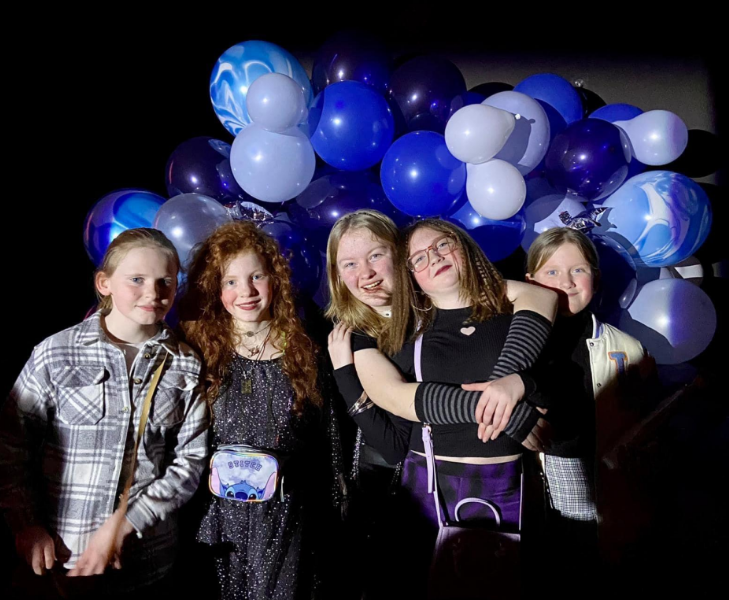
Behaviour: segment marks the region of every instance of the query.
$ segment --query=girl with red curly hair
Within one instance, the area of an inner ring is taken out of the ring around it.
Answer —
[[[198,533],[198,540],[212,547],[220,598],[311,598],[317,569],[312,561],[317,552],[312,543],[323,541],[321,514],[313,514],[332,498],[330,482],[341,482],[337,430],[331,406],[325,402],[318,381],[317,350],[305,332],[296,311],[288,264],[275,241],[249,222],[233,222],[220,227],[202,245],[195,256],[188,276],[188,291],[181,304],[181,326],[189,341],[204,358],[208,383],[207,398],[213,414],[212,451],[229,444],[244,444],[262,451],[275,453],[282,465],[283,487],[267,501],[241,502],[229,497],[211,496]],[[318,525],[319,532],[312,538],[311,525]]]

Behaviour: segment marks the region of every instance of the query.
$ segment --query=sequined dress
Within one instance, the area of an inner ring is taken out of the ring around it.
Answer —
[[[212,497],[198,532],[198,541],[213,546],[220,593],[219,598],[240,600],[316,598],[317,570],[314,558],[316,538],[322,534],[311,528],[321,524],[321,515],[316,513],[325,505],[331,506],[333,474],[332,462],[338,458],[332,450],[339,440],[332,440],[332,427],[320,410],[312,407],[299,418],[291,411],[295,391],[282,369],[282,360],[254,361],[237,355],[233,361],[229,375],[213,408],[213,450],[223,444],[246,444],[262,449],[275,451],[279,457],[287,457],[284,466],[284,499],[277,493],[271,500],[259,503],[246,503]]]

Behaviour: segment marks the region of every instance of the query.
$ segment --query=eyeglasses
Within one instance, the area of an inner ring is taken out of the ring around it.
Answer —
[[[453,237],[446,235],[438,239],[432,244],[425,249],[417,252],[408,258],[407,265],[410,271],[415,272],[420,272],[427,268],[429,261],[429,251],[432,250],[437,256],[442,257],[451,253],[457,248],[457,242]]]

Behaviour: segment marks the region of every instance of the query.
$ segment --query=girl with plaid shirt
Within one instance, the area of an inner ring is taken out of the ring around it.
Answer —
[[[52,570],[52,582],[60,594],[73,593],[73,589],[91,587],[111,598],[133,592],[138,600],[171,570],[177,543],[176,511],[195,493],[207,454],[208,411],[201,395],[201,361],[191,348],[178,340],[162,320],[173,304],[180,262],[174,247],[162,233],[151,228],[124,231],[110,245],[94,279],[101,302],[98,311],[82,323],[47,338],[35,348],[4,405],[0,425],[0,506],[15,537],[17,552],[37,576]],[[140,418],[155,372],[162,369],[138,448],[136,442]],[[120,497],[131,475],[128,503],[120,507]]]

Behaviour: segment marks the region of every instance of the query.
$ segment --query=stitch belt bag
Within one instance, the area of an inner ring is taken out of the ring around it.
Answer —
[[[262,502],[267,501],[273,497],[280,482],[280,492],[283,497],[283,479],[280,475],[281,464],[279,458],[273,453],[242,444],[220,446],[213,455],[210,462],[209,488],[212,494],[223,499],[242,502]]]

